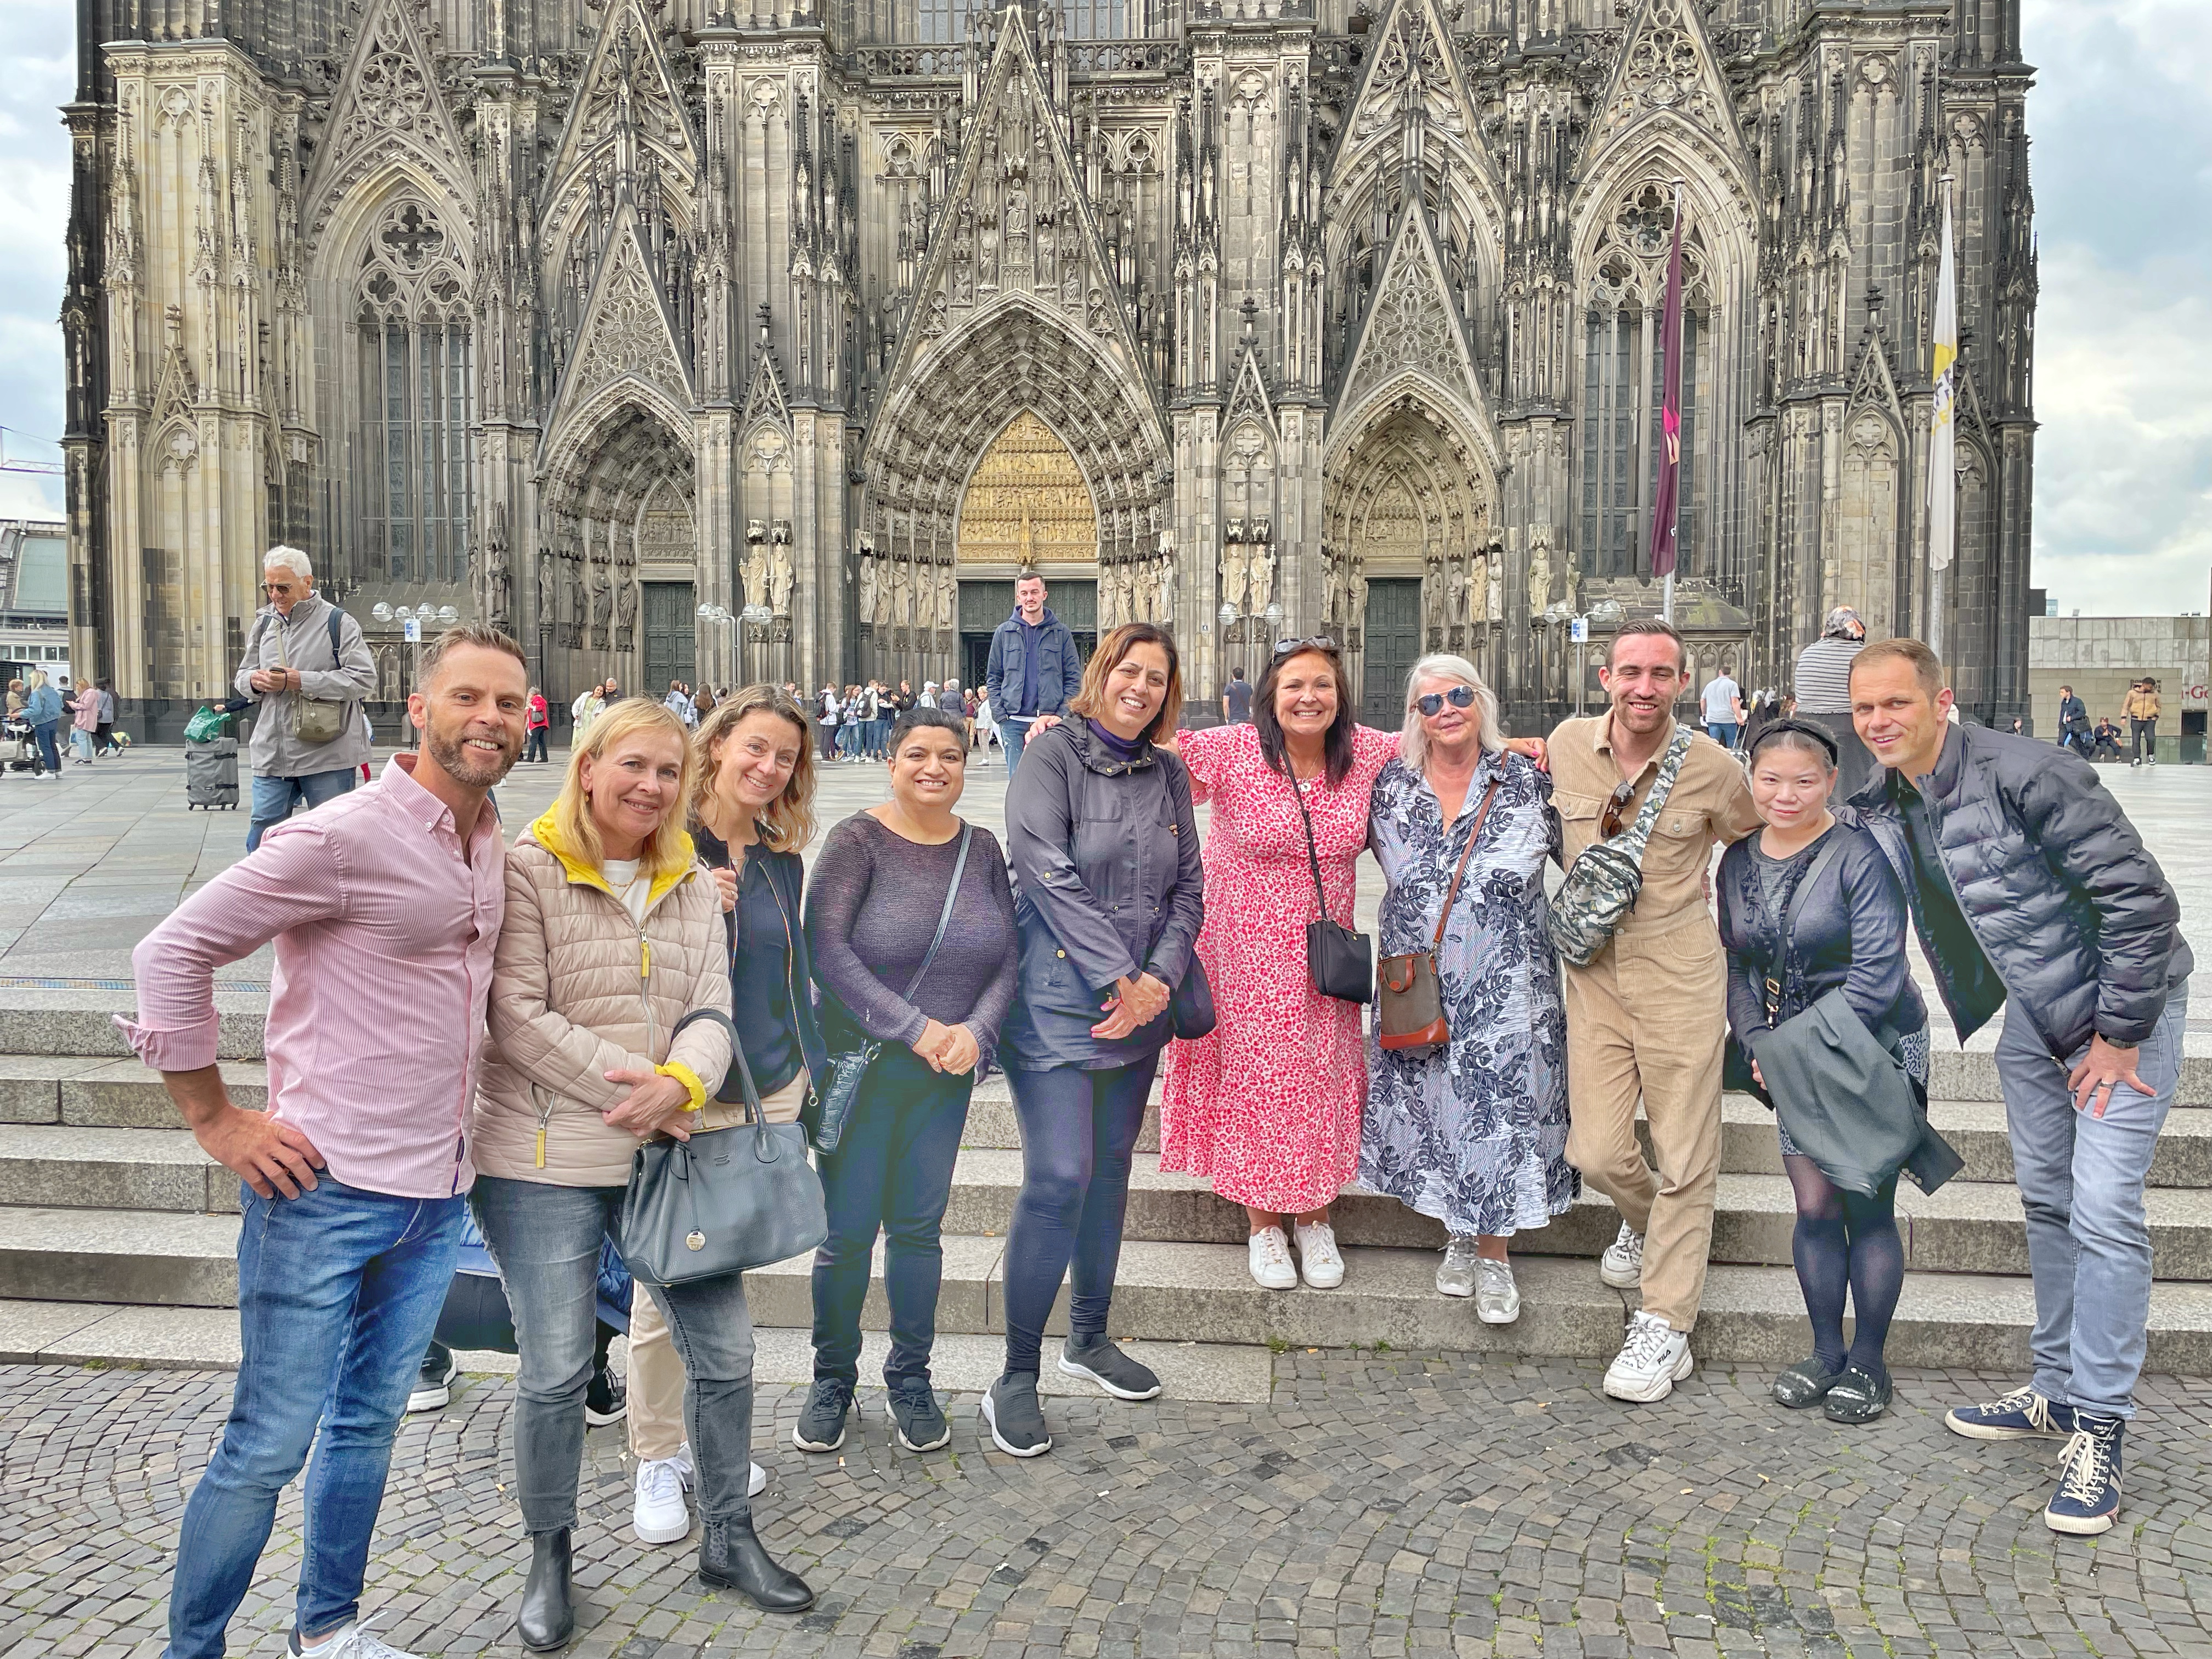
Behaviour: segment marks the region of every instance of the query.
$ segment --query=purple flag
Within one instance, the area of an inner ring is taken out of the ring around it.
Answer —
[[[1680,199],[1677,195],[1661,331],[1662,369],[1662,443],[1653,501],[1650,540],[1650,568],[1653,577],[1662,577],[1674,573],[1677,560],[1676,533],[1680,441],[1680,396],[1682,325],[1682,268]]]

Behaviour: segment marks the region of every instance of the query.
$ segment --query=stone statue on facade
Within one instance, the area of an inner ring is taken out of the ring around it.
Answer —
[[[638,597],[638,585],[625,573],[617,587],[617,637],[614,648],[623,653],[633,650]]]
[[[593,561],[589,563],[591,581],[588,648],[608,648],[611,647],[611,626],[613,611],[613,597],[605,568]]]
[[[936,625],[939,631],[950,634],[956,626],[957,597],[957,580],[951,567],[947,566],[939,569],[936,603]]]
[[[1531,617],[1540,617],[1551,602],[1553,580],[1553,570],[1548,529],[1540,527],[1531,532],[1528,591],[1529,611]]]
[[[795,569],[791,549],[787,542],[778,542],[774,546],[769,570],[769,605],[775,617],[787,619],[791,614],[791,602],[795,577]]]
[[[508,544],[508,522],[506,505],[502,502],[493,503],[487,531],[484,565],[485,617],[493,627],[511,632],[512,570]]]
[[[1468,610],[1470,622],[1481,623],[1489,617],[1491,573],[1489,552],[1487,549],[1477,549],[1470,556]]]
[[[878,577],[876,559],[872,544],[863,542],[857,558],[858,617],[860,623],[873,624],[877,605]]]
[[[537,621],[541,629],[550,628],[555,623],[556,602],[554,556],[549,551],[541,550],[537,559]]]
[[[1242,539],[1243,527],[1240,520],[1231,520],[1229,538],[1224,542],[1221,567],[1223,603],[1242,616],[1245,611],[1245,599],[1249,588],[1249,562],[1248,550]]]
[[[1255,614],[1263,612],[1272,599],[1276,562],[1272,543],[1257,541],[1249,545],[1249,610]]]
[[[770,593],[769,558],[767,544],[767,526],[763,521],[756,519],[749,520],[746,532],[747,544],[744,573],[744,599],[748,604],[769,605]]]

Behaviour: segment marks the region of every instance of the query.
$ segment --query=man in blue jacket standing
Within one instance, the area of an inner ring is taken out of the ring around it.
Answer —
[[[1045,605],[1045,584],[1042,576],[1029,572],[1016,580],[1016,611],[993,634],[985,686],[992,711],[1001,733],[1011,781],[1032,723],[1041,715],[1060,715],[1080,686],[1082,668],[1071,633]]]
[[[1881,769],[1850,800],[1905,886],[1919,940],[1962,1043],[2003,1007],[1995,1055],[2026,1224],[2036,1306],[2028,1384],[1997,1401],[1948,1412],[1946,1426],[1966,1437],[1990,1442],[2046,1436],[2068,1440],[2045,1523],[2057,1533],[2087,1536],[2110,1529],[2120,1502],[2123,1438],[2146,1352],[2153,1263],[2143,1193],[2156,1142],[2179,1086],[2191,952],[2180,934],[2179,896],[2092,766],[2031,739],[1948,720],[1953,698],[1935,653],[1917,640],[1893,639],[1864,647],[1849,667],[1853,723]]]

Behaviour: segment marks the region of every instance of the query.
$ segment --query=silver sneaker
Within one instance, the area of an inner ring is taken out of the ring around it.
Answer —
[[[1472,1237],[1450,1238],[1434,1279],[1438,1293],[1449,1297],[1468,1297],[1475,1294],[1478,1253],[1476,1239]]]
[[[295,1628],[288,1638],[289,1652],[293,1656],[311,1655],[316,1659],[418,1659],[417,1656],[392,1646],[368,1632],[373,1620],[359,1620],[339,1629],[313,1647],[304,1646]]]
[[[1510,1261],[1482,1258],[1478,1262],[1480,1280],[1476,1296],[1476,1310],[1479,1319],[1487,1325],[1509,1325],[1517,1320],[1521,1304],[1516,1284]]]
[[[1635,1231],[1623,1220],[1615,1241],[1602,1253],[1600,1262],[1601,1279],[1607,1285],[1620,1290],[1640,1287],[1644,1243],[1644,1236]]]

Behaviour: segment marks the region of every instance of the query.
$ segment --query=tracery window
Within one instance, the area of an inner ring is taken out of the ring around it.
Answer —
[[[1633,191],[1600,244],[1601,260],[1588,294],[1582,380],[1579,552],[1583,569],[1594,576],[1638,574],[1650,543],[1649,507],[1662,441],[1662,368],[1660,338],[1673,210],[1667,191],[1654,183]],[[1698,569],[1710,444],[1702,415],[1713,393],[1712,329],[1702,245],[1693,227],[1685,235],[1681,406],[1682,435],[1677,542],[1683,572]]]
[[[456,584],[467,579],[471,488],[468,432],[472,409],[470,320],[464,283],[450,242],[434,215],[417,201],[402,201],[387,210],[365,252],[356,289],[357,401],[354,471],[358,514],[357,567],[365,577]]]

